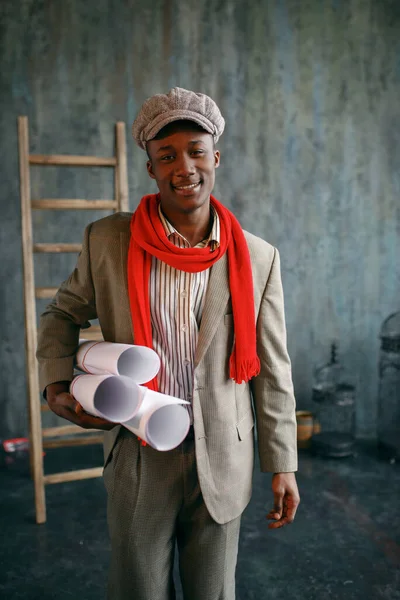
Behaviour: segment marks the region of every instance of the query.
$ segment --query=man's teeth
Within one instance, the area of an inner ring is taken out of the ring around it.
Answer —
[[[200,182],[198,182],[193,184],[184,186],[175,186],[176,189],[184,190],[187,189],[192,189],[198,186]]]

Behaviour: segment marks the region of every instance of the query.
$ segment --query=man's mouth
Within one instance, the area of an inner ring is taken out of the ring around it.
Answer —
[[[201,181],[196,182],[191,184],[177,186],[175,185],[171,186],[176,190],[183,190],[181,191],[188,190],[192,190],[196,188],[196,187],[200,185]]]

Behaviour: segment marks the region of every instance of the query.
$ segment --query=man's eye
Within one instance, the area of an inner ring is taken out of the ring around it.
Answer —
[[[196,155],[200,155],[203,154],[203,151],[201,150],[196,150],[192,151],[192,154]]]
[[[162,156],[161,159],[163,161],[167,161],[173,158],[173,156],[171,155],[165,155],[167,156]]]

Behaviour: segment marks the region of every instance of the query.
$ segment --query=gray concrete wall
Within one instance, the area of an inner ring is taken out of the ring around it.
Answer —
[[[331,341],[338,341],[341,360],[358,386],[357,433],[372,436],[376,431],[378,340],[380,324],[389,313],[399,309],[400,253],[400,3],[387,0],[207,0],[199,1],[157,0],[17,1],[3,0],[0,7],[0,162],[1,260],[0,312],[1,347],[0,437],[25,433],[27,424],[24,351],[18,160],[16,117],[25,114],[30,118],[30,152],[110,155],[113,148],[113,123],[120,119],[130,125],[141,103],[151,95],[177,85],[208,93],[218,101],[228,124],[220,143],[222,165],[218,172],[216,194],[238,216],[244,227],[280,248],[282,258],[289,343],[299,408],[309,408],[314,367],[328,358]],[[31,168],[33,197],[108,198],[113,190],[110,174],[94,169]],[[81,231],[94,214],[68,213],[49,214],[44,211],[34,217],[35,240],[80,242]],[[130,204],[133,210],[143,194],[156,189],[145,173],[145,156],[128,137]],[[73,266],[72,256],[34,258],[38,285],[57,285]]]

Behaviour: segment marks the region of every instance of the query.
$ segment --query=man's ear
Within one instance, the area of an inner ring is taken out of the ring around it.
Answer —
[[[153,172],[153,168],[152,165],[151,160],[148,160],[146,164],[147,170],[147,171],[149,175],[152,179],[155,179],[155,176]]]
[[[214,151],[215,164],[215,168],[218,168],[220,163],[220,152],[217,150]]]

